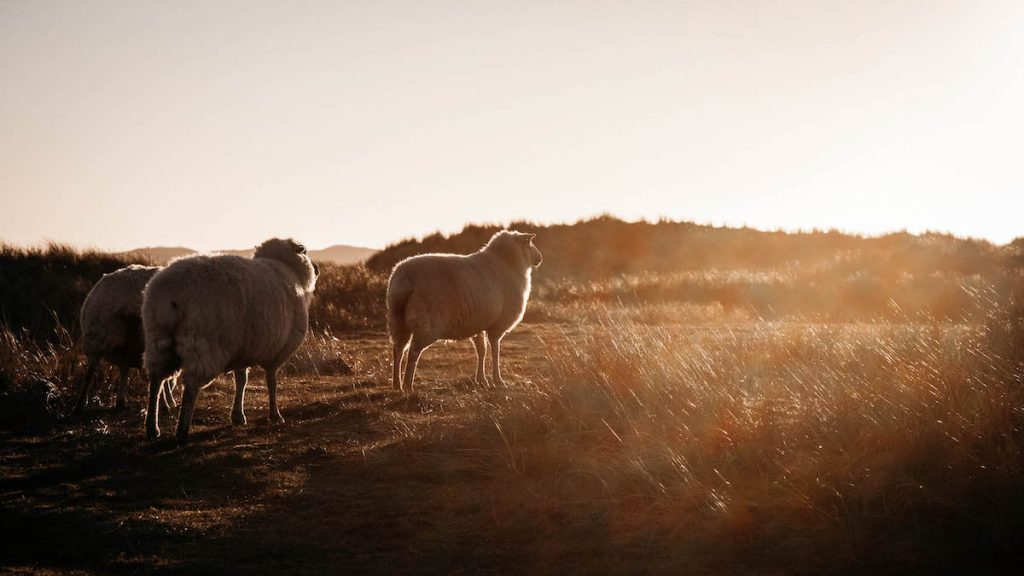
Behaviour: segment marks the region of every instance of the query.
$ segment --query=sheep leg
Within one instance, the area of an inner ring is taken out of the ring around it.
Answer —
[[[198,378],[194,375],[186,373],[183,378],[183,386],[182,399],[179,408],[179,414],[177,424],[176,434],[177,440],[180,445],[185,445],[188,441],[189,431],[195,407],[200,390],[209,382],[209,379]]]
[[[232,423],[235,425],[244,425],[247,421],[244,412],[244,397],[248,376],[248,368],[238,370],[234,370],[235,392],[232,414]]]
[[[88,360],[86,372],[83,378],[81,392],[73,414],[77,415],[83,412],[87,404],[89,394],[100,359],[98,356],[90,356]]]
[[[426,347],[419,339],[414,336],[409,350],[407,362],[405,368],[405,376],[404,383],[412,393],[416,368],[419,359],[423,351]]]
[[[485,334],[482,332],[472,337],[472,341],[476,352],[477,360],[477,365],[475,377],[476,384],[485,386],[489,386],[490,384],[485,375],[485,358],[487,351],[485,338]]]
[[[403,360],[411,335],[403,335],[394,338],[392,351],[393,369],[393,388],[396,390],[402,390],[402,385],[401,374],[403,366]]]
[[[119,386],[115,406],[115,410],[120,411],[125,409],[127,405],[128,386],[129,376],[129,368],[121,366],[123,367],[119,367]]]
[[[499,361],[500,357],[500,348],[501,336],[492,336],[488,335],[489,344],[491,349],[492,363],[492,381],[495,386],[505,386],[505,383],[501,375],[500,365]]]
[[[402,390],[402,382],[401,377],[402,363],[405,351],[403,346],[397,343],[394,343],[392,352],[393,368],[393,377],[392,379],[393,389],[398,390]]]
[[[146,414],[145,425],[148,439],[153,440],[160,436],[160,432],[158,422],[158,410],[159,398],[163,389],[162,386],[163,378],[156,374],[149,374],[149,396]]]
[[[278,406],[277,397],[277,369],[265,369],[269,398],[269,418],[271,422],[284,423],[284,419],[281,414]]]

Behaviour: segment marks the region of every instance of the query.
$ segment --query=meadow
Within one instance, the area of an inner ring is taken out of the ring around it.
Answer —
[[[98,275],[124,262],[68,249],[0,250],[0,284],[5,324],[0,336],[0,528],[6,535],[0,568],[26,573],[257,572],[812,574],[821,573],[998,573],[1019,560],[1024,523],[1024,283],[1021,242],[1002,246],[938,235],[862,238],[830,232],[784,234],[671,223],[626,223],[604,218],[561,227],[515,226],[535,232],[544,257],[525,322],[508,337],[503,352],[507,388],[484,388],[471,382],[475,359],[470,342],[438,344],[423,356],[416,393],[391,390],[389,350],[382,309],[388,269],[400,258],[425,251],[469,252],[497,228],[487,226],[396,244],[356,267],[324,266],[312,312],[312,332],[287,369],[279,391],[285,425],[269,425],[261,373],[255,369],[247,427],[230,427],[231,384],[223,377],[200,397],[190,446],[143,439],[144,386],[133,385],[129,411],[114,413],[110,386],[96,386],[99,405],[77,420],[67,418],[80,369],[74,309]]]

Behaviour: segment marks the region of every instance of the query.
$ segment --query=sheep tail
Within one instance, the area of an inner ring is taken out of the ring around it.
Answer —
[[[389,331],[393,337],[397,336],[406,332],[405,321],[405,312],[407,303],[412,293],[412,288],[411,283],[397,275],[392,277],[388,287],[387,297],[388,319]]]

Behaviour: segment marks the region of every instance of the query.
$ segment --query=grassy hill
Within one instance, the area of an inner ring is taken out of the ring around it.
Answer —
[[[1023,261],[1024,240],[1005,246],[942,234],[914,235],[902,232],[878,237],[864,237],[834,232],[789,233],[709,226],[683,222],[625,222],[608,216],[571,224],[543,226],[527,222],[513,222],[508,227],[538,234],[535,243],[544,254],[544,265],[534,274],[535,298],[541,305],[532,311],[532,316],[551,314],[567,316],[545,305],[602,302],[643,306],[686,303],[764,318],[797,317],[819,320],[886,319],[901,317],[932,317],[952,320],[978,317],[987,313],[986,303],[1006,298]],[[483,245],[499,226],[468,226],[459,233],[447,236],[439,234],[394,243],[367,260],[367,268],[384,274],[403,258],[426,252],[471,253]]]
[[[595,304],[617,306],[648,322],[771,319],[800,319],[809,321],[982,320],[999,304],[1007,301],[1024,268],[1024,238],[1005,246],[945,235],[895,233],[880,237],[863,237],[835,232],[788,233],[708,226],[682,222],[627,222],[603,216],[573,224],[542,226],[525,222],[512,222],[510,228],[537,233],[536,244],[544,254],[544,263],[534,274],[534,291],[526,321],[579,321],[581,310]],[[153,248],[118,254],[80,253],[64,246],[24,250],[8,246],[0,248],[0,319],[16,332],[27,328],[35,337],[48,338],[58,323],[74,331],[78,309],[91,286],[103,274],[132,262],[162,262],[190,251],[184,248]],[[329,330],[384,329],[384,297],[389,270],[401,259],[425,252],[469,253],[479,249],[500,226],[471,225],[452,235],[437,234],[399,242],[380,251],[342,246],[310,252],[324,266],[310,315],[316,328]],[[368,256],[364,263],[349,263]]]
[[[91,251],[79,251],[66,245],[52,244],[45,248],[32,248],[26,249],[0,244],[0,326],[18,333],[27,332],[29,336],[39,340],[52,340],[58,327],[73,328],[77,326],[80,307],[90,289],[103,275],[132,263],[148,264],[149,260]]]
[[[898,269],[910,269],[917,272],[950,272],[963,275],[989,272],[1014,250],[1019,252],[1024,246],[1024,238],[1004,248],[985,241],[935,233],[916,235],[900,232],[878,237],[865,237],[833,231],[789,232],[723,227],[673,221],[645,222],[626,222],[613,217],[603,216],[571,224],[541,225],[528,222],[511,222],[509,228],[538,234],[535,242],[545,254],[545,277],[557,278],[598,279],[625,274],[703,270],[776,270],[797,267],[827,267],[840,273],[862,269],[894,272]],[[419,239],[411,239],[393,244],[369,258],[367,264],[371,269],[388,270],[401,259],[424,252],[469,253],[479,248],[501,225],[469,225],[458,233],[446,236],[438,233]]]

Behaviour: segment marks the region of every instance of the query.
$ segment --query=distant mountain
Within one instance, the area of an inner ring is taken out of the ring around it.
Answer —
[[[341,265],[353,264],[364,261],[378,251],[370,248],[344,245],[334,245],[318,250],[309,250],[309,256],[314,260],[320,262],[328,262]],[[144,260],[163,265],[175,258],[197,253],[194,249],[183,247],[146,247],[115,254],[126,258]],[[252,257],[254,250],[250,248],[241,250],[220,250],[216,253]]]
[[[128,251],[116,253],[113,255],[130,260],[137,259],[159,264],[164,264],[174,258],[194,253],[196,251],[182,247],[147,247]]]
[[[319,250],[313,250],[308,252],[313,260],[325,262],[332,262],[338,264],[350,264],[365,261],[379,250],[369,248],[343,245],[335,245]]]

